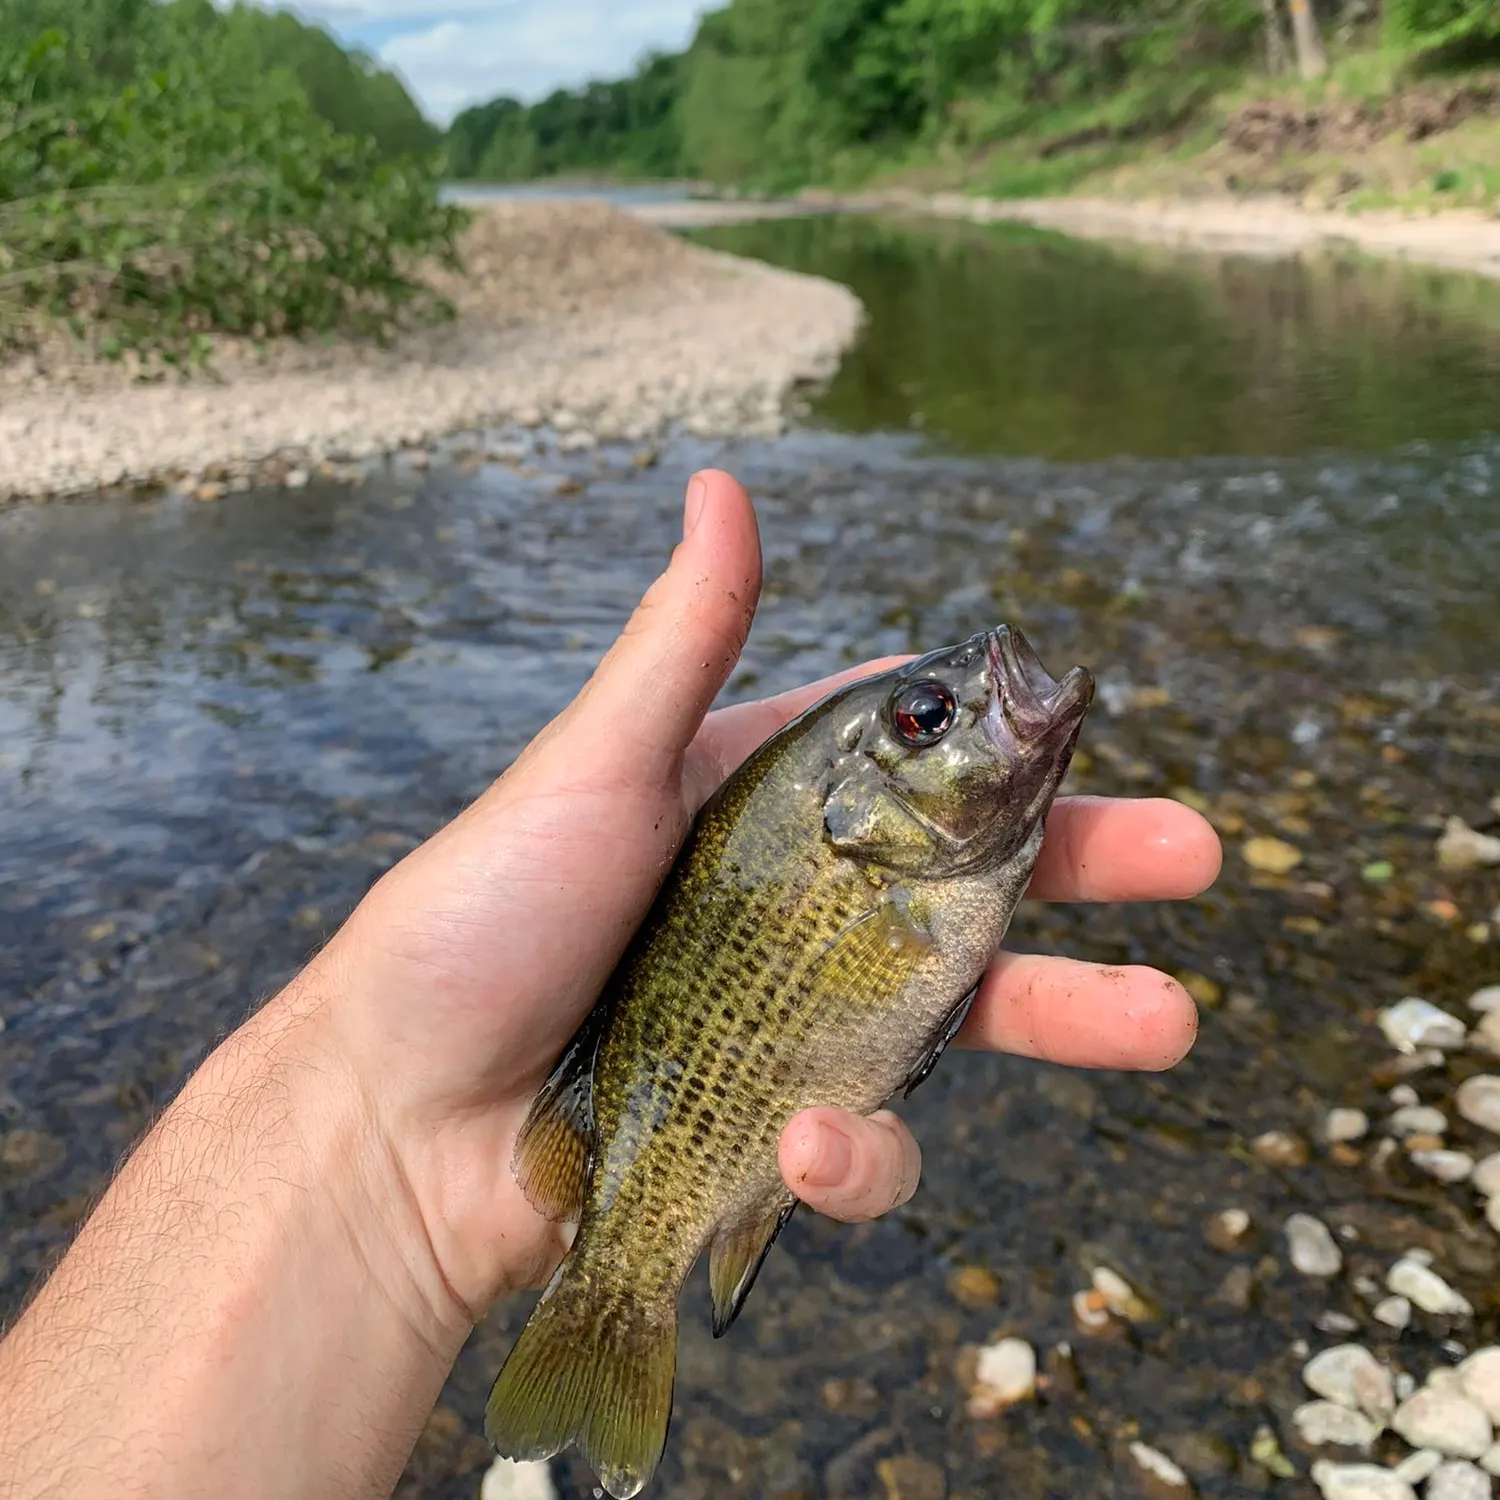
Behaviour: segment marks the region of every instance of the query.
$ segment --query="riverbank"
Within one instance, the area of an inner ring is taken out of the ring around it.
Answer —
[[[410,332],[385,349],[346,340],[323,345],[216,340],[210,377],[143,379],[131,365],[93,361],[65,342],[0,366],[0,503],[155,483],[189,487],[204,496],[362,461],[467,429],[551,425],[575,448],[610,439],[640,440],[674,424],[703,435],[775,434],[796,389],[828,377],[859,328],[863,311],[854,295],[839,285],[696,247],[625,212],[594,202],[527,202],[483,205],[462,242],[465,273],[431,270],[426,277],[457,309],[455,321]]]

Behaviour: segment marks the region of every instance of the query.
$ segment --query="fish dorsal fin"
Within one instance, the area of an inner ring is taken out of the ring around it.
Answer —
[[[772,1245],[795,1209],[797,1201],[790,1193],[779,1195],[766,1212],[734,1224],[721,1226],[711,1242],[709,1272],[715,1337],[721,1337],[735,1320]]]
[[[897,994],[932,948],[932,939],[896,900],[887,899],[844,929],[830,944],[808,977],[808,1000],[814,1004],[821,1000],[850,1002],[879,1001]]]
[[[592,1097],[594,1062],[608,1013],[601,1002],[585,1018],[533,1102],[516,1140],[513,1169],[528,1200],[539,1213],[556,1222],[568,1222],[581,1216],[593,1148],[594,1122]]]

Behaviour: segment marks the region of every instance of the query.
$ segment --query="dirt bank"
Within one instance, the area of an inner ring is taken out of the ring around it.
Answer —
[[[715,436],[778,431],[791,390],[830,373],[863,317],[857,298],[843,287],[694,247],[630,215],[596,203],[531,203],[485,206],[464,239],[465,275],[431,274],[459,309],[457,322],[405,336],[395,347],[281,345],[262,350],[226,340],[215,349],[214,377],[144,383],[124,368],[87,361],[62,346],[0,367],[0,502],[151,481],[236,480],[322,460],[353,461],[471,427],[553,423],[582,445],[594,439],[643,436],[673,424]]]

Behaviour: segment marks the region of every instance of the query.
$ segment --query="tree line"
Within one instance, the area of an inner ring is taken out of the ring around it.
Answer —
[[[1250,67],[1293,68],[1312,78],[1326,67],[1322,36],[1330,26],[1428,62],[1478,60],[1500,50],[1500,4],[1492,0],[1258,0],[735,0],[703,17],[684,53],[648,56],[629,78],[556,92],[530,107],[506,97],[462,112],[448,131],[448,171],[459,179],[508,180],[572,173],[700,178],[781,188],[857,174],[885,155],[915,145],[974,149],[1024,133],[1042,119],[1065,126],[1071,112],[1096,135],[1148,134],[1179,122],[1226,80]]]
[[[413,271],[423,255],[451,258],[462,215],[438,201],[443,139],[392,72],[291,16],[240,3],[223,10],[208,0],[0,0],[0,349],[32,340],[47,319],[62,320],[110,354],[134,346],[177,360],[201,357],[214,331],[259,337],[326,331],[380,334],[427,293]]]

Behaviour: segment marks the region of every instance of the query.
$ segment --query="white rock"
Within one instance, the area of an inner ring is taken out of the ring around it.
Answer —
[[[1493,1423],[1500,1424],[1500,1347],[1490,1346],[1477,1350],[1458,1365],[1457,1370],[1465,1394],[1485,1411]]]
[[[1320,1459],[1312,1465],[1311,1475],[1325,1500],[1416,1500],[1414,1488],[1391,1470],[1374,1464],[1336,1464]]]
[[[1362,1110],[1351,1108],[1336,1108],[1329,1111],[1323,1125],[1323,1138],[1329,1145],[1359,1140],[1369,1131],[1369,1116]]]
[[[1418,1104],[1420,1097],[1414,1087],[1408,1083],[1400,1083],[1391,1088],[1387,1096],[1391,1104],[1398,1107],[1406,1107]]]
[[[1417,1104],[1405,1106],[1394,1111],[1387,1123],[1390,1133],[1400,1138],[1418,1134],[1441,1135],[1448,1130],[1448,1121],[1443,1112],[1433,1107]]]
[[[1491,1446],[1478,1461],[1481,1468],[1491,1475],[1500,1475],[1500,1441]]]
[[[1035,1388],[1037,1366],[1035,1353],[1030,1343],[1023,1339],[1009,1338],[981,1347],[975,1369],[975,1378],[980,1390],[974,1393],[998,1407],[1008,1406],[1031,1395]]]
[[[1419,1449],[1409,1455],[1393,1468],[1393,1472],[1410,1484],[1417,1485],[1425,1482],[1444,1461],[1443,1455],[1435,1449]]]
[[[1443,833],[1436,846],[1439,863],[1445,868],[1454,869],[1500,864],[1500,838],[1480,833],[1465,823],[1462,818],[1455,815],[1447,819]]]
[[[1417,1383],[1414,1377],[1405,1371],[1398,1371],[1394,1378],[1394,1389],[1398,1400],[1406,1400],[1417,1390]]]
[[[1486,1197],[1492,1197],[1500,1192],[1500,1152],[1495,1152],[1483,1158],[1476,1163],[1471,1178],[1473,1186]]]
[[[1500,1010],[1492,1010],[1482,1016],[1477,1026],[1470,1032],[1468,1040],[1471,1047],[1494,1054],[1500,1054]]]
[[[1415,1305],[1432,1314],[1458,1316],[1470,1316],[1473,1311],[1472,1305],[1432,1269],[1407,1254],[1393,1265],[1387,1277],[1387,1287],[1390,1292],[1405,1296]]]
[[[1446,1149],[1427,1150],[1410,1153],[1412,1163],[1442,1183],[1454,1184],[1464,1181],[1471,1175],[1474,1165],[1473,1158],[1464,1152]]]
[[[1467,1004],[1473,1010],[1483,1013],[1500,1011],[1500,984],[1493,984],[1481,988],[1469,996]]]
[[[1468,1029],[1462,1020],[1418,997],[1407,997],[1379,1014],[1378,1022],[1386,1038],[1399,1052],[1410,1054],[1423,1047],[1449,1049],[1463,1045]]]
[[[1391,1375],[1364,1346],[1356,1344],[1334,1345],[1319,1353],[1303,1367],[1302,1379],[1315,1394],[1353,1410],[1360,1410],[1379,1423],[1387,1422],[1396,1404]]]
[[[1492,1493],[1491,1479],[1484,1471],[1469,1462],[1450,1460],[1438,1466],[1428,1481],[1425,1492],[1427,1500],[1490,1500]]]
[[[1500,1076],[1481,1074],[1470,1078],[1460,1085],[1455,1095],[1455,1105],[1462,1118],[1500,1135]]]
[[[1285,1229],[1291,1262],[1298,1271],[1307,1276],[1326,1277],[1336,1275],[1342,1265],[1342,1255],[1329,1230],[1322,1221],[1308,1214],[1295,1213],[1286,1220]]]
[[[1488,1198],[1485,1211],[1487,1221],[1492,1228],[1500,1233],[1500,1194]]]
[[[557,1491],[547,1462],[515,1461],[499,1456],[485,1474],[480,1486],[479,1500],[557,1500]]]
[[[1380,1432],[1378,1426],[1362,1413],[1328,1400],[1319,1400],[1300,1405],[1292,1414],[1293,1422],[1304,1441],[1315,1446],[1334,1445],[1368,1450]]]
[[[1187,1475],[1176,1463],[1163,1453],[1139,1441],[1130,1443],[1129,1451],[1132,1458],[1141,1470],[1149,1475],[1165,1488],[1188,1492],[1190,1487]]]
[[[1410,1300],[1403,1296],[1391,1295],[1380,1300],[1373,1309],[1373,1316],[1380,1322],[1396,1330],[1403,1330],[1410,1324],[1412,1312]]]
[[[1491,1421],[1475,1403],[1460,1396],[1424,1388],[1416,1392],[1398,1407],[1391,1421],[1393,1429],[1414,1447],[1435,1449],[1449,1456],[1477,1459],[1486,1452],[1493,1440]]]
[[[1360,1325],[1357,1319],[1349,1315],[1332,1310],[1325,1310],[1315,1319],[1315,1326],[1321,1331],[1342,1336],[1352,1335],[1359,1330]]]

